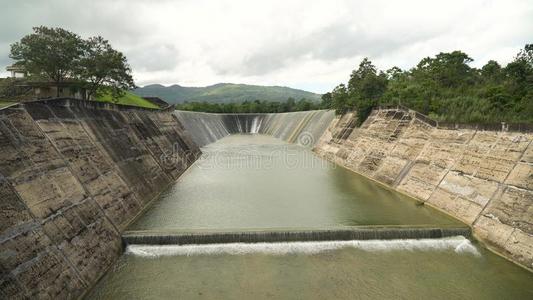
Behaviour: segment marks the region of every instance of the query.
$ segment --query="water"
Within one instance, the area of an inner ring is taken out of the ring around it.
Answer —
[[[425,226],[417,227],[410,225],[397,227],[385,226],[367,226],[347,227],[332,229],[294,230],[242,230],[238,231],[190,232],[146,231],[128,231],[122,235],[123,241],[127,244],[160,245],[212,244],[231,243],[263,243],[286,242],[325,241],[381,240],[408,239],[433,239],[447,237],[459,236],[470,237],[470,228],[465,226],[457,227],[458,226],[451,227],[447,226],[438,228]]]
[[[458,224],[456,221],[430,208],[417,205],[414,200],[393,191],[315,156],[310,150],[263,135],[231,135],[203,148],[204,155],[177,183],[164,193],[144,215],[130,226],[130,230],[178,230],[294,228],[319,228],[361,225],[441,225]]]
[[[184,111],[175,111],[174,114],[190,134],[197,145],[202,146],[212,143],[230,134],[257,133],[272,136],[291,143],[298,143],[313,147],[318,140],[330,124],[335,116],[334,111],[330,110],[316,110],[314,111],[308,111],[284,113],[233,114],[219,114]]]
[[[129,245],[125,253],[90,293],[89,299],[388,299],[533,299],[533,275],[463,237],[449,237],[438,239],[412,239],[391,240],[354,240],[184,245]],[[314,234],[316,229],[333,228],[348,230],[346,226],[363,225],[367,228],[382,225],[449,227],[462,225],[452,219],[427,207],[417,206],[413,200],[314,156],[309,150],[262,135],[238,135],[224,138],[204,148],[204,156],[138,220],[129,229],[194,234],[209,232],[297,229]],[[251,123],[251,131],[261,125]]]
[[[477,246],[464,239],[455,238],[442,240],[359,241],[334,244],[330,242],[209,245],[193,246],[132,246],[92,292],[88,298],[97,299],[329,299],[533,299],[532,274]]]

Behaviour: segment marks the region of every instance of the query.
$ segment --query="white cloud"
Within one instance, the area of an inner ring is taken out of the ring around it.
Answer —
[[[524,44],[533,42],[533,2],[524,0],[508,1],[475,0],[471,1],[354,1],[344,0],[314,1],[298,0],[250,1],[240,0],[126,1],[70,1],[66,0],[40,1],[35,0],[23,1],[0,0],[3,8],[0,12],[0,64],[7,64],[8,46],[37,25],[61,26],[86,36],[98,34],[108,39],[128,56],[138,84],[159,83],[197,86],[225,82],[284,85],[309,89],[316,92],[325,92],[347,78],[351,70],[356,67],[362,57],[369,56],[381,69],[397,65],[404,68],[413,67],[422,57],[431,56],[441,51],[462,50],[475,59],[474,66],[481,66],[491,58],[506,64]]]

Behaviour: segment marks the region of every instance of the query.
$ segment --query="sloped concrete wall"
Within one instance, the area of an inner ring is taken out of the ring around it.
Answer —
[[[472,227],[475,236],[490,247],[518,264],[533,270],[533,133],[485,131],[470,129],[453,130],[436,128],[413,112],[393,109],[374,110],[361,128],[354,128],[355,115],[349,114],[336,118],[317,144],[315,152],[332,161],[412,196],[461,220]]]
[[[0,110],[0,299],[43,298],[53,299],[78,297],[91,287],[122,252],[120,233],[143,208],[169,184],[179,177],[201,153],[181,125],[170,112],[125,109],[118,106],[64,99],[51,101],[28,103]]]
[[[334,118],[334,112],[325,110],[282,113],[235,114],[218,114],[197,112],[181,111],[177,111],[174,113],[191,134],[193,139],[198,145],[203,146],[215,142],[221,138],[231,134],[237,134],[256,133],[269,135],[281,139],[290,143],[299,143],[305,146],[311,147],[315,144]]]

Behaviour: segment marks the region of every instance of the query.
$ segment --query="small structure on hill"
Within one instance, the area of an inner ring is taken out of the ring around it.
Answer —
[[[66,97],[87,100],[88,98],[88,93],[87,89],[81,86],[79,82],[72,81],[68,81],[57,83],[45,81],[32,81],[21,84],[25,86],[31,88],[34,99],[42,99],[60,97]]]
[[[11,65],[6,67],[6,70],[11,73],[9,77],[1,80],[0,87],[0,98],[16,101],[25,101],[52,98],[61,97],[66,97],[86,100],[90,100],[88,96],[88,91],[79,80],[67,80],[58,83],[41,79],[43,78],[36,78],[27,72],[24,66],[16,65]]]
[[[79,82],[67,81],[58,83],[47,81],[30,81],[25,78],[6,78],[0,86],[0,98],[9,99],[19,101],[26,101],[61,97],[77,98],[75,99],[89,100],[88,93],[87,89],[82,86]]]
[[[23,78],[25,77],[27,73],[25,68],[23,66],[15,65],[11,65],[6,67],[6,70],[11,73],[11,78]]]

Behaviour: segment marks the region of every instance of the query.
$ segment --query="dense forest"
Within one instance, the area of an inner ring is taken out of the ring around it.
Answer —
[[[185,102],[177,105],[177,109],[219,113],[284,112],[318,109],[334,109],[339,113],[356,109],[360,123],[364,121],[375,106],[392,106],[401,105],[421,112],[436,120],[463,123],[495,123],[505,121],[511,123],[533,123],[533,44],[528,44],[504,67],[494,60],[490,60],[480,69],[469,66],[473,59],[463,52],[459,51],[438,54],[434,57],[423,58],[416,66],[408,70],[403,70],[397,67],[384,71],[377,69],[367,57],[359,65],[351,74],[347,84],[341,84],[322,96],[322,103],[317,103],[304,99],[297,101],[290,97],[287,102],[249,101],[234,103]]]
[[[438,54],[434,57],[423,58],[416,66],[409,70],[401,70],[397,66],[385,71],[378,70],[366,57],[351,74],[347,85],[341,84],[334,88],[332,92],[323,95],[322,108],[335,109],[339,114],[352,109],[357,111],[360,123],[364,121],[374,106],[402,105],[426,114],[435,120],[463,123],[492,123],[504,121],[512,123],[533,123],[533,44],[528,44],[515,56],[514,60],[504,67],[494,60],[490,60],[479,70],[468,65],[474,60],[461,51]]]
[[[310,101],[303,98],[297,101],[293,98],[288,98],[285,102],[260,100],[239,102],[223,103],[195,102],[186,102],[176,105],[176,109],[181,110],[197,111],[215,113],[276,113],[311,110],[323,108],[321,103],[314,101]]]

